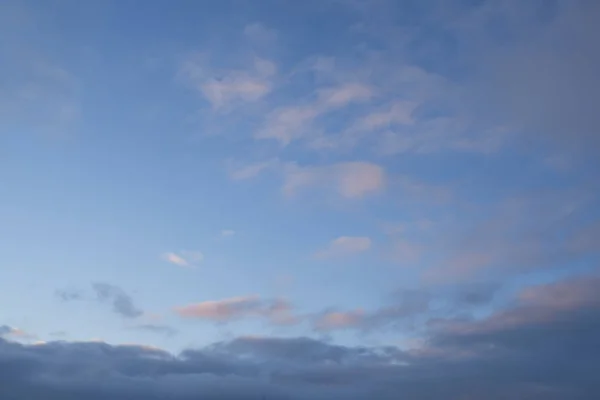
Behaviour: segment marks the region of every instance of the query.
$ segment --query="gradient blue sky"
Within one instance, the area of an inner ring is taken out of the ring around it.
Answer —
[[[398,1],[60,1],[2,1],[0,13],[0,324],[12,329],[12,338],[26,343],[55,340],[148,344],[175,352],[238,336],[312,337],[337,343],[416,347],[429,321],[441,316],[485,318],[507,307],[527,287],[597,273],[600,230],[598,200],[598,53],[590,2]]]

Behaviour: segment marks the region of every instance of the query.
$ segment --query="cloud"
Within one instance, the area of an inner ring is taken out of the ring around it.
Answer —
[[[422,255],[423,251],[423,245],[405,240],[398,239],[394,240],[389,250],[390,259],[396,262],[410,265],[419,261]]]
[[[532,400],[591,400],[600,397],[600,386],[597,380],[598,338],[600,334],[600,281],[596,275],[577,277],[531,287],[518,293],[514,302],[501,309],[481,318],[431,320],[421,341],[402,349],[396,346],[342,346],[305,337],[287,338],[249,336],[188,350],[176,355],[154,348],[134,345],[114,346],[100,342],[51,342],[30,346],[0,339],[0,382],[5,397],[15,400],[38,397],[72,399],[84,397],[92,400],[157,399],[191,400],[200,396],[221,400],[270,398],[309,399],[347,398],[353,400],[379,399],[393,400],[401,393],[415,400],[484,398],[494,400],[517,398]],[[350,311],[346,316],[332,313],[321,321],[333,327],[353,324]],[[355,310],[354,315],[361,320],[362,312]]]
[[[119,287],[106,283],[93,283],[92,287],[96,295],[98,301],[111,304],[114,312],[125,318],[136,318],[142,315],[144,313],[134,305],[132,298]]]
[[[415,123],[412,114],[418,104],[410,101],[395,101],[388,105],[386,110],[373,112],[368,114],[357,121],[353,129],[360,131],[371,131],[385,128],[389,128],[395,125],[411,125]]]
[[[502,289],[502,285],[492,282],[471,282],[458,285],[431,287],[424,287],[414,290],[400,290],[389,297],[385,304],[372,309],[359,308],[350,310],[330,309],[310,315],[309,320],[313,329],[318,332],[353,331],[363,334],[377,335],[382,333],[405,334],[411,333],[423,336],[427,335],[427,321],[463,317],[490,305]]]
[[[24,331],[18,328],[13,327],[6,325],[0,325],[0,338],[4,337],[9,338],[7,337],[14,338],[25,338],[32,337],[29,335]]]
[[[477,218],[470,218],[468,213],[463,214],[464,221],[447,227],[447,233],[431,241],[424,249],[430,253],[434,251],[444,255],[436,264],[423,274],[428,282],[458,282],[492,276],[501,279],[521,273],[563,268],[568,264],[596,254],[593,240],[596,194],[588,188],[569,187],[542,190],[520,191],[494,202],[477,207]]]
[[[477,30],[484,30],[480,27],[492,20],[501,21],[511,27],[511,31],[515,38],[509,45],[501,45],[493,40],[488,32],[480,36],[480,41],[473,44],[474,62],[478,63],[480,80],[470,88],[471,102],[486,106],[477,108],[487,117],[503,121],[523,133],[523,137],[541,146],[549,144],[562,154],[585,154],[597,150],[600,143],[600,118],[594,107],[600,100],[600,79],[596,73],[600,65],[600,52],[593,38],[600,34],[600,29],[595,22],[600,15],[600,8],[596,2],[584,1],[552,4],[532,3],[526,6],[516,3],[504,5],[488,3],[470,16],[470,25],[462,25],[458,30],[461,39]],[[553,16],[544,21],[539,20],[539,13],[550,10]]]
[[[42,29],[43,17],[32,7],[11,2],[1,6],[0,13],[3,17],[1,22],[0,35],[2,39],[2,57],[5,61],[2,66],[2,75],[11,79],[3,79],[0,94],[0,118],[3,122],[0,128],[0,135],[6,135],[15,132],[23,132],[55,138],[63,138],[75,132],[80,119],[82,108],[81,96],[83,85],[73,65],[59,57],[48,44],[55,36],[56,32],[47,26]]]
[[[328,108],[334,108],[342,107],[355,102],[362,102],[370,100],[374,95],[374,91],[372,87],[363,84],[355,83],[348,83],[338,87],[322,89],[318,90],[318,103]]]
[[[285,195],[290,196],[294,195],[301,190],[315,186],[326,187],[332,187],[341,196],[347,198],[359,198],[379,192],[385,187],[386,176],[383,168],[375,164],[364,162],[346,162],[325,166],[299,166],[295,164],[288,164],[284,173],[284,178],[283,191]]]
[[[8,65],[9,71],[14,68],[14,79],[0,92],[0,116],[5,122],[21,126],[27,125],[29,130],[33,129],[33,132],[60,137],[72,132],[75,124],[79,118],[81,106],[78,99],[79,85],[74,75],[62,66],[46,61],[43,56],[39,55],[33,59],[23,58],[23,54],[28,52],[22,52],[18,55],[5,54],[11,61]]]
[[[137,325],[132,327],[132,329],[153,333],[170,337],[174,336],[178,334],[178,330],[174,328],[167,325],[155,324],[143,324]]]
[[[343,162],[334,164],[318,166],[304,166],[293,163],[285,163],[274,159],[268,161],[234,167],[230,167],[230,177],[235,180],[244,180],[254,178],[268,170],[272,170],[280,174],[283,180],[282,193],[287,196],[293,196],[304,190],[315,188],[330,190],[345,198],[360,198],[380,192],[386,187],[386,177],[385,170],[380,166],[372,163],[356,161],[352,162]]]
[[[276,159],[271,159],[271,160],[243,165],[238,165],[232,162],[229,163],[229,175],[231,179],[236,180],[246,180],[251,179],[256,177],[268,169],[278,166],[280,162]]]
[[[474,347],[484,342],[501,346],[527,346],[526,342],[538,340],[538,344],[544,346],[544,338],[559,337],[563,336],[567,340],[575,340],[576,334],[570,335],[565,331],[560,333],[552,331],[562,325],[564,329],[575,329],[591,324],[599,328],[600,295],[598,291],[600,281],[597,275],[568,278],[564,280],[525,288],[518,293],[514,304],[487,317],[479,320],[444,320],[436,321],[432,344],[466,345],[467,341],[471,341]],[[581,332],[584,338],[588,333]]]
[[[368,101],[374,96],[374,90],[369,86],[358,83],[346,83],[338,86],[320,89],[316,91],[316,100],[303,104],[277,108],[268,115],[264,126],[254,135],[258,139],[273,139],[278,141],[283,145],[287,145],[299,138],[308,134],[315,119],[328,113],[345,107],[354,103],[360,103]]]
[[[171,252],[164,253],[162,256],[162,259],[172,264],[177,265],[183,267],[191,267],[195,266],[199,264],[203,261],[204,257],[203,253],[196,251],[181,251],[177,253]]]
[[[600,252],[600,221],[596,220],[586,224],[574,233],[569,239],[567,245],[570,251],[576,254],[595,253]]]
[[[235,235],[236,234],[235,230],[227,229],[223,229],[221,232],[221,237],[231,237]]]
[[[274,111],[269,114],[265,126],[254,136],[258,139],[273,139],[279,141],[283,146],[291,143],[294,139],[307,133],[313,120],[322,112],[314,106],[310,105],[305,106],[293,106],[281,108]]]
[[[196,55],[185,60],[181,67],[180,74],[191,87],[201,93],[212,106],[214,110],[227,111],[232,107],[245,103],[251,103],[260,100],[272,91],[273,86],[272,77],[276,74],[277,68],[272,61],[259,58],[254,58],[253,68],[246,70],[214,70],[209,67],[206,57]]]
[[[135,306],[132,298],[124,290],[117,286],[107,283],[97,282],[91,284],[93,293],[92,299],[99,302],[112,305],[112,309],[115,313],[120,315],[125,318],[132,319],[137,318],[143,315],[143,311]],[[74,289],[57,290],[56,294],[61,300],[66,302],[73,301],[81,301],[89,299],[89,295],[82,291]]]
[[[361,309],[344,312],[342,311],[334,311],[323,313],[322,315],[318,316],[314,323],[314,328],[319,331],[327,331],[347,329],[355,329],[359,327],[363,324],[366,315],[365,311]]]
[[[343,257],[365,252],[371,248],[372,240],[368,237],[358,237],[342,236],[331,241],[328,247],[316,253],[316,257],[324,259]]]
[[[576,1],[566,4],[537,2],[526,4],[485,1],[475,5],[439,4],[428,11],[409,12],[404,4],[377,6],[360,15],[356,13],[361,38],[375,38],[379,45],[377,51],[370,49],[360,53],[312,56],[301,66],[296,66],[294,77],[309,87],[299,101],[284,107],[277,107],[267,116],[264,126],[256,132],[256,138],[277,140],[284,146],[296,140],[306,140],[312,148],[321,150],[370,150],[380,156],[410,153],[424,155],[446,152],[493,154],[509,147],[537,151],[549,143],[559,155],[588,154],[598,148],[600,120],[594,108],[600,92],[600,80],[595,72],[600,64],[600,53],[592,38],[599,36],[596,21],[600,8],[594,2]],[[330,106],[315,94],[336,85],[362,85],[371,89],[372,98],[365,92],[338,88],[339,107]],[[333,124],[319,119],[350,104],[360,106]],[[390,16],[412,13],[409,27]],[[431,35],[430,26],[441,26],[449,35]],[[506,27],[505,38],[491,26]],[[463,50],[452,51],[448,37]],[[469,72],[457,78],[456,70]]]
[[[455,298],[459,305],[471,305],[473,306],[489,304],[496,296],[501,289],[501,285],[497,283],[481,282],[477,282],[459,286]]]
[[[256,296],[242,296],[213,301],[208,301],[197,303],[175,308],[175,312],[180,316],[184,318],[204,320],[221,323],[234,321],[246,318],[263,318],[276,325],[286,325],[298,322],[296,317],[292,313],[293,309],[290,303],[283,299],[266,300]]]
[[[61,290],[57,290],[55,293],[57,297],[64,301],[82,300],[83,298],[83,293],[76,289],[63,289]]]

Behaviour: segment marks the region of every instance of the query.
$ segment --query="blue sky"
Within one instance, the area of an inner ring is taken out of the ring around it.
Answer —
[[[156,346],[173,353],[239,337],[305,337],[348,346],[363,344],[421,350],[434,321],[465,317],[474,324],[495,317],[536,288],[597,274],[598,258],[598,99],[600,58],[594,41],[596,6],[589,2],[407,1],[99,1],[3,1],[0,14],[0,318],[8,338],[26,344],[65,340]]]

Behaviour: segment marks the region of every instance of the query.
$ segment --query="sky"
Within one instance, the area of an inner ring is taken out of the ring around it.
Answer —
[[[587,400],[600,398],[600,385],[595,378],[600,352],[600,90],[599,3],[591,0],[305,0],[140,1],[7,0],[0,2],[0,391],[6,400],[135,399],[402,399],[431,400],[524,399]]]

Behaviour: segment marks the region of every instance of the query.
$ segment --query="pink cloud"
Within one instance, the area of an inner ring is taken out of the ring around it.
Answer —
[[[227,322],[247,318],[263,318],[276,325],[288,325],[297,323],[299,320],[293,313],[293,308],[287,300],[283,299],[266,300],[262,299],[258,296],[242,296],[218,300],[201,302],[175,308],[175,312],[180,316],[184,318],[205,320],[215,322]]]
[[[329,312],[324,314],[317,319],[314,324],[315,329],[322,331],[339,330],[343,329],[356,328],[362,325],[365,317],[365,313],[361,308],[356,310],[343,312]]]

